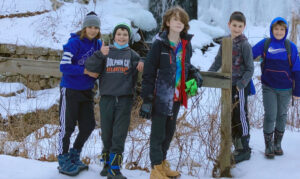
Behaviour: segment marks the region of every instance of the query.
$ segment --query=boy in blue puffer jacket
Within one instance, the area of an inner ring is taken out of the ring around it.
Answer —
[[[102,43],[99,39],[100,37],[100,20],[94,12],[90,12],[84,19],[81,31],[77,32],[76,34],[72,34],[67,44],[63,46],[63,56],[60,63],[60,71],[62,72],[62,76],[60,86],[60,102],[59,106],[60,122],[59,145],[59,152],[58,161],[59,165],[58,169],[60,173],[73,176],[78,174],[81,170],[89,168],[80,161],[80,155],[81,149],[95,127],[93,94],[92,90],[98,74],[86,71],[84,65],[85,60],[96,51],[101,49]],[[75,128],[77,122],[78,122],[79,132],[73,146],[69,152],[70,138]]]
[[[278,17],[272,21],[270,28],[270,39],[264,39],[257,43],[252,49],[254,58],[259,56],[263,57],[262,73],[261,77],[263,94],[263,102],[265,115],[264,116],[264,122],[263,126],[265,143],[265,156],[268,158],[274,158],[274,155],[283,155],[281,144],[282,138],[284,133],[287,116],[288,107],[292,94],[294,99],[299,99],[300,95],[300,64],[299,57],[296,45],[293,42],[286,40],[288,32],[288,26],[287,22],[284,18]],[[265,50],[265,43],[269,42],[268,50]],[[290,49],[290,56],[289,54],[288,49]],[[273,139],[273,133],[274,135],[274,142]]]

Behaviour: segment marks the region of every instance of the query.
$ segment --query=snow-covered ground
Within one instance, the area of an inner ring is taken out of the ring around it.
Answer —
[[[286,131],[283,141],[284,156],[277,156],[273,159],[266,159],[264,156],[264,144],[262,130],[260,129],[252,129],[250,133],[251,133],[250,147],[252,147],[252,155],[250,160],[236,165],[231,171],[234,178],[245,179],[280,179],[284,178],[295,179],[299,179],[300,177],[299,163],[300,159],[299,151],[300,147],[300,133],[291,131],[290,130]],[[57,168],[57,162],[45,162],[18,157],[14,157],[5,155],[0,155],[0,179],[62,179],[73,178],[58,173]],[[88,178],[91,179],[106,178],[99,175],[100,171],[103,167],[98,164],[93,164],[89,166],[89,170],[81,172],[79,175],[74,178],[79,179],[84,179]],[[129,170],[123,169],[122,171],[128,179],[149,179],[150,174],[146,172],[137,170]],[[188,176],[184,170],[181,179],[195,179],[199,178],[203,179],[207,179],[211,178],[209,174],[201,174],[196,177]]]
[[[0,95],[5,95],[14,93],[14,95],[7,97],[0,96],[0,113],[1,117],[5,119],[9,116],[11,115],[22,114],[30,112],[34,112],[34,111],[43,109],[47,110],[48,109],[55,104],[57,104],[59,99],[59,87],[58,87],[51,89],[40,90],[36,91],[28,89],[26,86],[21,83],[10,83],[0,82]]]

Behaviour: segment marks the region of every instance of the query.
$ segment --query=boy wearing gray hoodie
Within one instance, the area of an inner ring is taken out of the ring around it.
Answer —
[[[123,23],[118,25],[114,28],[113,35],[114,43],[111,47],[106,46],[100,51],[95,52],[91,57],[86,60],[85,66],[88,71],[100,74],[100,88],[99,88],[101,97],[100,104],[101,126],[101,137],[104,146],[102,152],[102,159],[104,162],[104,167],[100,174],[109,178],[116,179],[126,179],[119,170],[122,162],[122,155],[129,126],[135,86],[137,78],[138,66],[140,59],[139,55],[128,46],[129,38],[130,40],[131,29],[127,24]]]
[[[238,163],[245,160],[249,160],[251,155],[251,149],[249,146],[249,141],[250,137],[249,132],[249,120],[247,114],[247,98],[249,93],[250,87],[250,81],[252,77],[254,70],[253,58],[251,45],[249,44],[247,39],[243,33],[246,23],[246,19],[243,13],[237,11],[233,12],[228,23],[229,28],[231,33],[230,36],[232,40],[233,44],[232,55],[232,102],[233,106],[232,117],[232,138],[235,149],[233,153],[233,162]],[[222,47],[220,46],[219,50],[214,62],[209,69],[209,71],[218,71],[222,64]]]

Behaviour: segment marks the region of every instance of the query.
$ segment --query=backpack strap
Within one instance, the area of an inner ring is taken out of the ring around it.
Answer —
[[[290,42],[287,38],[285,41],[285,47],[287,52],[289,64],[292,71],[292,69],[293,65],[291,59],[291,47]]]
[[[263,56],[263,60],[265,60],[268,49],[271,42],[271,38],[266,38],[266,41],[264,43],[264,47]]]
[[[271,38],[266,38],[265,42],[264,43],[264,50],[262,56],[262,60],[260,65],[261,67],[261,72],[263,75],[263,71],[266,59],[266,55],[270,44],[271,42]]]

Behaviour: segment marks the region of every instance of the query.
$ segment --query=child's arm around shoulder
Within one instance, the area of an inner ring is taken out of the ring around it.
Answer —
[[[95,51],[93,55],[88,58],[87,59],[85,62],[85,67],[89,72],[100,73],[98,74],[102,73],[105,65],[105,60],[107,56],[106,56],[100,51]]]
[[[134,68],[137,68],[137,66],[140,62],[144,62],[143,61],[140,57],[139,55],[135,50],[131,49],[131,53],[132,55],[131,60]]]
[[[143,72],[144,66],[144,59],[140,57],[138,53],[134,51],[135,53],[138,57],[138,63],[136,67],[136,68],[139,72]]]
[[[263,39],[254,45],[252,48],[253,59],[256,59],[257,57],[262,55],[264,50],[264,44],[266,40],[266,39],[267,38]]]

